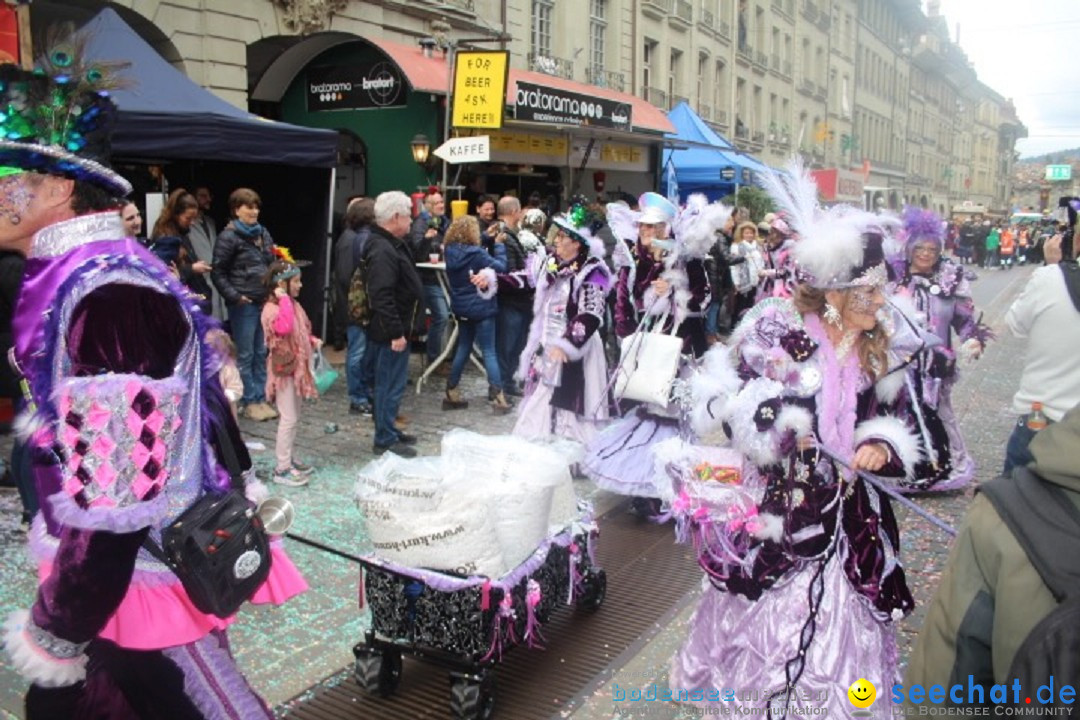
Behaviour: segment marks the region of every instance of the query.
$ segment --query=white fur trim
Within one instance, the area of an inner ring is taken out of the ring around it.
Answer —
[[[905,377],[906,369],[898,369],[889,373],[876,382],[875,387],[875,395],[880,402],[887,404],[892,404],[898,397],[905,384]]]
[[[783,518],[774,514],[766,513],[762,513],[757,516],[757,520],[760,525],[759,529],[752,533],[754,537],[764,540],[771,540],[779,543],[783,535]]]
[[[70,660],[56,658],[35,644],[25,629],[29,618],[29,612],[25,610],[12,612],[4,626],[4,646],[13,666],[23,677],[40,686],[50,688],[69,686],[85,680],[87,657],[84,653]]]
[[[255,477],[246,481],[245,488],[245,497],[257,506],[270,496],[269,488],[260,480]]]
[[[487,267],[482,269],[476,274],[486,280],[487,285],[487,289],[476,288],[478,295],[485,300],[489,300],[495,297],[498,285],[496,272],[492,268]]]
[[[906,424],[897,417],[886,415],[869,419],[859,424],[855,430],[855,444],[858,446],[870,441],[880,441],[888,443],[893,454],[902,463],[907,479],[914,479],[914,467],[923,457],[918,436],[910,430]]]
[[[27,442],[39,431],[47,426],[44,416],[39,412],[33,412],[28,409],[25,409],[17,415],[13,423],[13,431],[16,437],[22,441]]]
[[[560,349],[567,355],[569,361],[574,361],[581,360],[584,354],[585,347],[578,348],[569,341],[564,338],[558,338],[550,342],[551,345]]]
[[[699,366],[689,380],[691,403],[689,411],[691,428],[699,439],[705,439],[719,431],[727,414],[726,406],[728,401],[739,389],[741,382],[733,365],[730,348],[718,343],[703,355]]]
[[[710,204],[704,194],[692,194],[687,200],[686,206],[681,210],[672,228],[676,241],[676,250],[673,255],[683,261],[696,258],[704,258],[716,243],[716,231],[722,229],[734,210],[718,202]]]
[[[612,261],[613,267],[617,270],[626,267],[634,267],[635,263],[628,243],[620,238],[616,242],[612,252]]]
[[[960,345],[957,352],[958,358],[967,363],[973,362],[980,357],[984,349],[982,342],[974,338],[970,338]]]
[[[793,405],[784,405],[778,414],[775,427],[780,433],[793,432],[796,438],[810,437],[812,431],[812,418],[810,412],[804,407]]]
[[[727,404],[726,418],[732,433],[732,445],[745,454],[752,463],[759,467],[776,463],[780,458],[780,447],[781,437],[774,427],[765,432],[759,432],[753,418],[763,402],[779,398],[784,390],[783,385],[776,381],[760,377],[748,381],[739,392]]]

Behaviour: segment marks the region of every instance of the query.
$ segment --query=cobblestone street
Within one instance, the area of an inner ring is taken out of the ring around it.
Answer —
[[[279,609],[245,608],[231,632],[232,645],[243,670],[268,701],[284,711],[286,703],[312,686],[336,675],[352,662],[351,646],[360,639],[368,619],[357,607],[357,567],[353,562],[292,541],[287,548],[310,583],[312,590]],[[351,489],[356,470],[372,458],[372,420],[348,414],[342,377],[323,400],[303,407],[297,445],[299,458],[318,467],[309,487],[272,489],[292,500],[298,513],[293,532],[352,554],[366,550]],[[998,336],[978,365],[967,367],[953,399],[969,445],[979,463],[979,480],[990,479],[999,468],[1012,419],[1010,403],[1020,372],[1024,347],[1003,328],[1002,316],[1030,273],[1030,267],[1006,272],[987,272],[975,283],[976,301]],[[437,454],[442,433],[457,426],[488,434],[509,432],[515,416],[494,417],[486,402],[486,383],[471,366],[461,386],[473,404],[468,410],[446,413],[440,407],[443,378],[436,375],[418,396],[415,385],[409,385],[402,409],[422,454]],[[578,718],[611,718],[613,709],[606,682],[666,682],[666,662],[682,638],[695,595],[690,593],[674,621],[660,628],[631,662],[595,680],[571,714]],[[923,619],[923,610],[935,587],[948,551],[948,538],[926,521],[901,511],[904,562],[919,608],[899,626],[901,651],[905,658]],[[18,499],[13,489],[0,489],[0,615],[30,605],[34,584],[33,572],[24,549],[25,537],[18,529]],[[272,470],[275,422],[241,422],[247,441],[257,444],[253,454],[262,475]],[[917,498],[926,509],[953,524],[958,524],[973,492]],[[20,717],[23,686],[6,665],[0,669],[0,717]],[[578,481],[579,494],[593,499],[600,514],[619,499],[596,491],[587,481]],[[670,716],[651,712],[648,717],[678,717],[676,706],[669,704]],[[413,354],[412,378],[419,376],[418,355]]]

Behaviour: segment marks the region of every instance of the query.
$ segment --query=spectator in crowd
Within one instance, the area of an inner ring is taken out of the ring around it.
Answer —
[[[957,246],[957,254],[962,265],[970,264],[973,260],[974,250],[977,240],[977,229],[971,219],[967,218],[960,227]]]
[[[411,228],[411,200],[401,191],[390,191],[379,194],[374,203],[375,224],[371,228],[366,253],[368,268],[367,287],[371,318],[367,333],[368,348],[374,367],[374,417],[375,423],[374,452],[378,455],[390,450],[402,457],[414,457],[416,437],[403,432],[394,425],[406,385],[408,372],[408,339],[416,320],[425,288],[416,271],[413,256],[405,239]]]
[[[267,350],[261,323],[261,308],[268,294],[263,281],[273,259],[273,240],[269,232],[258,222],[262,200],[255,191],[248,188],[238,188],[230,194],[228,203],[231,219],[218,236],[214,249],[212,280],[225,300],[233,339],[237,347],[238,365],[244,387],[243,412],[250,420],[263,421],[278,418],[278,412],[267,403],[265,395]]]
[[[366,352],[367,342],[367,330],[352,320],[349,310],[348,295],[354,273],[364,255],[371,232],[371,225],[374,221],[374,199],[357,197],[349,203],[345,216],[345,229],[339,238],[336,252],[335,275],[338,294],[344,298],[343,311],[346,323],[347,342],[346,367],[347,390],[350,403],[349,413],[370,417],[373,413],[371,395],[373,380],[373,369]]]
[[[171,193],[151,233],[150,238],[152,246],[160,243],[176,250],[175,259],[171,262],[175,272],[183,284],[198,298],[201,309],[206,313],[210,312],[211,291],[208,277],[211,271],[211,266],[207,259],[201,258],[194,249],[189,233],[191,227],[198,214],[198,205],[194,197],[181,187]],[[165,261],[167,256],[158,251],[155,252]],[[178,239],[180,243],[175,243],[173,239]]]
[[[963,682],[965,699],[972,697],[968,688],[979,687],[980,704],[990,703],[990,685],[1023,682],[1025,651],[1041,647],[1027,638],[1050,628],[1039,624],[1060,605],[1055,593],[1068,592],[1068,585],[1056,581],[1074,582],[1080,574],[1080,559],[1076,552],[1045,552],[1046,548],[1075,549],[1077,527],[1074,519],[1080,502],[1080,477],[1075,452],[1080,443],[1080,408],[1071,408],[1058,424],[1047,427],[1032,440],[1029,453],[1031,464],[984,484],[973,500],[957,537],[918,637],[905,678],[904,688]],[[1045,673],[1037,681],[1047,680]]]
[[[532,191],[527,198],[526,209],[543,209],[543,199],[541,193],[537,191]]]
[[[188,235],[196,256],[201,260],[211,263],[213,259],[213,248],[218,235],[216,224],[210,214],[213,200],[213,196],[208,186],[204,185],[198,185],[195,190],[194,196],[198,207],[198,212],[189,229]],[[224,300],[212,283],[208,283],[211,294],[210,301],[211,314],[220,321],[224,321],[226,317]]]
[[[497,287],[497,272],[506,270],[505,233],[497,234],[493,256],[482,248],[478,221],[470,215],[453,220],[446,234],[446,264],[453,311],[459,323],[460,334],[442,406],[444,410],[462,409],[468,407],[468,401],[464,400],[458,386],[475,341],[479,345],[489,385],[488,399],[495,414],[506,414],[512,408],[506,398],[495,345],[497,304],[495,296]]]
[[[1013,410],[1018,417],[1006,447],[1004,473],[1009,474],[1014,467],[1027,465],[1033,459],[1027,447],[1037,431],[1027,423],[1035,402],[1042,403],[1042,411],[1051,422],[1059,421],[1066,412],[1080,403],[1080,368],[1075,360],[1080,354],[1080,269],[1075,261],[1063,261],[1061,252],[1062,236],[1058,234],[1047,241],[1044,248],[1047,265],[1034,271],[1021,294],[1006,313],[1006,323],[1013,335],[1026,340],[1026,350],[1019,388],[1013,399]]]
[[[519,237],[520,227],[523,213],[519,199],[512,196],[503,196],[498,203],[498,216],[501,240],[506,252],[506,273],[500,280],[496,338],[498,362],[504,391],[508,395],[521,397],[522,391],[514,376],[518,369],[518,363],[526,342],[532,316],[534,289],[524,276],[528,254]]]
[[[495,237],[498,233],[496,214],[496,198],[490,195],[481,195],[476,202],[476,217],[478,221],[481,235],[481,244],[490,254],[494,254]]]
[[[147,244],[145,236],[142,235],[143,229],[143,217],[137,205],[133,202],[127,201],[123,201],[120,206],[119,213],[124,225],[124,230],[127,236],[136,239],[143,245]]]
[[[424,207],[412,223],[408,241],[415,262],[426,262],[431,255],[442,255],[444,236],[449,224],[444,196],[434,187],[424,198]],[[425,269],[420,271],[420,276],[423,286],[423,301],[430,315],[430,326],[427,331],[426,352],[427,365],[431,365],[442,351],[445,332],[449,316],[449,307],[435,270]]]
[[[987,261],[987,253],[986,249],[988,236],[991,230],[991,220],[977,220],[975,227],[974,240],[975,242],[973,247],[974,253],[974,261],[977,266],[984,267]]]

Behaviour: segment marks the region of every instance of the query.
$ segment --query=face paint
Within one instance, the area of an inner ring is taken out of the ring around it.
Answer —
[[[856,288],[851,290],[847,304],[852,313],[863,315],[875,315],[880,305],[878,301],[880,293],[877,287],[869,287],[867,288]]]
[[[22,217],[26,212],[35,196],[24,174],[6,176],[0,180],[0,218],[4,218],[12,225],[17,225],[21,223]]]

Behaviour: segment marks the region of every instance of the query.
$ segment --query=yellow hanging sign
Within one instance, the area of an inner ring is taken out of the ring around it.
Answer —
[[[452,126],[462,128],[498,129],[502,127],[505,104],[509,53],[505,51],[471,51],[460,51],[455,56],[451,120]]]

